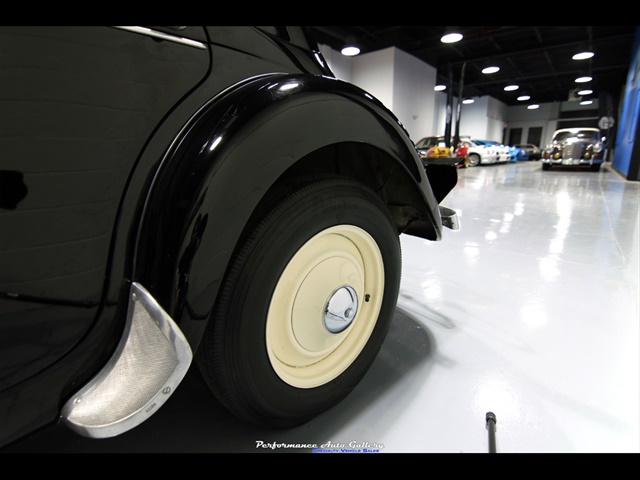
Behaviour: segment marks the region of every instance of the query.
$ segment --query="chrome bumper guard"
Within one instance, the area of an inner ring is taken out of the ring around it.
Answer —
[[[441,215],[442,225],[450,229],[455,230],[459,230],[460,227],[458,219],[457,214],[454,210],[443,206],[439,206],[440,214]]]
[[[193,357],[189,344],[177,325],[150,294],[140,284],[132,283],[128,311],[124,334],[112,358],[92,380],[68,400],[62,409],[61,418],[64,424],[81,435],[94,438],[112,437],[132,429],[147,419],[165,403],[186,374]]]

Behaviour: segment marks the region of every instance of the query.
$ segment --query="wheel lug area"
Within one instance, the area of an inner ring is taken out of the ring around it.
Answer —
[[[323,312],[323,324],[327,331],[334,334],[340,333],[348,328],[352,323],[357,313],[358,307],[358,296],[355,290],[350,285],[345,285],[336,289],[329,297],[325,305]]]

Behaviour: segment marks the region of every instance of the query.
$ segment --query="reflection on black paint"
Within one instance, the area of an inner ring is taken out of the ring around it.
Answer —
[[[189,285],[189,276],[191,269],[191,265],[201,242],[202,236],[206,228],[208,215],[199,215],[196,219],[191,235],[189,243],[185,249],[178,266],[178,286],[177,291],[178,299],[177,304],[179,310],[186,309],[190,315],[192,319],[198,319],[202,320],[208,317],[208,313],[205,315],[195,313],[187,301],[187,296]]]
[[[12,210],[16,209],[18,204],[27,196],[28,190],[24,182],[24,177],[21,172],[4,170],[0,170],[0,208],[5,209]]]

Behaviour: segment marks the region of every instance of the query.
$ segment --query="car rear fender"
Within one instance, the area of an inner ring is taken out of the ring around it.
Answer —
[[[234,249],[249,219],[268,191],[285,178],[309,173],[337,173],[364,179],[384,198],[397,220],[399,231],[434,240],[440,240],[442,224],[438,202],[452,187],[450,175],[434,173],[430,182],[449,177],[446,188],[439,188],[437,200],[412,142],[395,117],[375,99],[355,86],[328,77],[284,74],[257,78],[212,100],[187,124],[162,161],[145,203],[135,249],[133,280],[145,286],[178,324],[194,349],[199,342]]]

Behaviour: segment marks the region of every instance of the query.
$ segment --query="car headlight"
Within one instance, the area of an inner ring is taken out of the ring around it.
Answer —
[[[555,159],[560,159],[562,156],[562,150],[558,145],[554,145],[551,149],[551,156]]]

